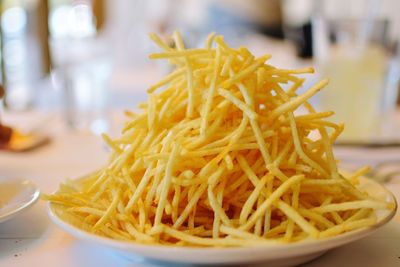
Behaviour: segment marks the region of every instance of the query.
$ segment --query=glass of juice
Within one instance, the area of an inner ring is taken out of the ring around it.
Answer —
[[[320,94],[318,99],[321,110],[335,110],[334,121],[345,123],[345,129],[337,142],[365,143],[374,142],[382,135],[382,130],[388,121],[389,115],[395,109],[398,86],[389,82],[388,74],[393,72],[389,72],[391,55],[388,51],[388,21],[379,18],[369,9],[377,7],[369,5],[374,1],[365,1],[365,11],[358,14],[337,10],[336,14],[332,13],[332,9],[326,10],[326,6],[321,5],[317,10],[313,20],[313,52],[318,74],[323,77],[331,79],[329,85]]]

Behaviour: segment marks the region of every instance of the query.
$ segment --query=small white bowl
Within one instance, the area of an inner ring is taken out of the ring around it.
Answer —
[[[27,180],[8,178],[0,178],[0,223],[10,219],[24,211],[31,206],[38,200],[40,193],[36,186],[31,181]]]
[[[397,208],[397,204],[394,196],[386,189],[381,185],[374,181],[364,178],[360,179],[360,187],[371,195],[396,203],[396,209],[390,210],[377,211],[376,214],[378,219],[375,225],[352,231],[330,238],[318,240],[310,240],[289,244],[269,245],[254,247],[212,248],[178,247],[155,245],[146,245],[133,242],[128,242],[115,240],[90,233],[80,229],[63,220],[57,213],[62,211],[54,204],[49,204],[48,209],[49,215],[53,222],[66,231],[77,238],[98,244],[114,250],[127,258],[135,259],[139,256],[155,260],[178,263],[203,264],[239,264],[262,263],[266,266],[291,266],[303,263],[311,260],[321,255],[331,249],[357,240],[370,234],[391,220],[395,213]]]

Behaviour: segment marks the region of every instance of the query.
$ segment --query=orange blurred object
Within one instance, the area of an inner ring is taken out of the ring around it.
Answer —
[[[6,126],[0,125],[0,149],[11,151],[18,152],[28,151],[36,148],[46,144],[51,140],[46,136],[34,133],[23,133],[11,128]]]

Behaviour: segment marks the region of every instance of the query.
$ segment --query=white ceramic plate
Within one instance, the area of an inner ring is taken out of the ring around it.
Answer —
[[[27,180],[8,178],[0,178],[0,223],[10,219],[22,212],[34,204],[37,200],[40,194],[39,190],[37,188],[31,181]]]
[[[345,233],[335,237],[321,240],[303,241],[291,244],[271,245],[256,247],[222,248],[201,248],[179,247],[170,247],[158,245],[145,245],[132,242],[125,242],[95,235],[82,230],[63,220],[59,215],[62,210],[55,204],[49,204],[49,214],[53,222],[66,231],[77,238],[105,246],[114,250],[128,258],[135,259],[139,256],[145,257],[150,259],[178,263],[205,264],[231,264],[262,263],[268,266],[291,266],[306,262],[315,258],[321,255],[330,249],[349,243],[364,237],[370,234],[380,227],[387,223],[395,214],[396,210],[388,211],[377,211],[378,222],[372,226]],[[370,194],[387,200],[396,203],[394,196],[386,189],[381,185],[374,181],[362,177],[360,186]]]

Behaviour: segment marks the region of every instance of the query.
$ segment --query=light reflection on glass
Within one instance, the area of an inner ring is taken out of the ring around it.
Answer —
[[[69,17],[71,12],[71,7],[66,5],[62,5],[55,8],[50,12],[49,19],[49,29],[51,34],[53,38],[60,38],[67,37],[69,34],[69,24],[64,22],[69,21]]]
[[[1,23],[3,32],[5,36],[20,35],[23,33],[26,28],[27,24],[27,16],[26,12],[23,8],[19,6],[15,6],[7,9],[3,12],[1,19]]]
[[[92,10],[90,6],[86,4],[78,4],[73,6],[72,11],[69,22],[70,26],[70,31],[71,37],[75,37],[80,38],[85,37],[94,36],[96,32],[95,26],[94,26]]]
[[[77,38],[90,37],[96,35],[96,30],[95,26],[94,19],[91,7],[88,3],[80,3],[73,5],[62,5],[54,7],[50,13],[49,20],[49,26],[52,38]]]
[[[17,38],[19,39],[12,39],[5,42],[3,50],[5,63],[7,72],[11,72],[17,68],[22,68],[22,66],[25,62],[26,54],[24,42],[22,38]]]
[[[6,77],[7,89],[7,105],[13,109],[20,110],[29,107],[32,101],[32,94],[29,80],[34,71],[29,71],[29,62],[28,53],[29,45],[27,41],[28,14],[23,6],[13,6],[4,10],[1,17],[1,25],[3,33],[3,57]]]
[[[31,104],[32,98],[32,91],[31,93],[30,87],[27,81],[20,80],[13,83],[10,83],[7,88],[7,100],[8,105],[13,107],[13,109],[18,110],[22,110],[24,109]]]

